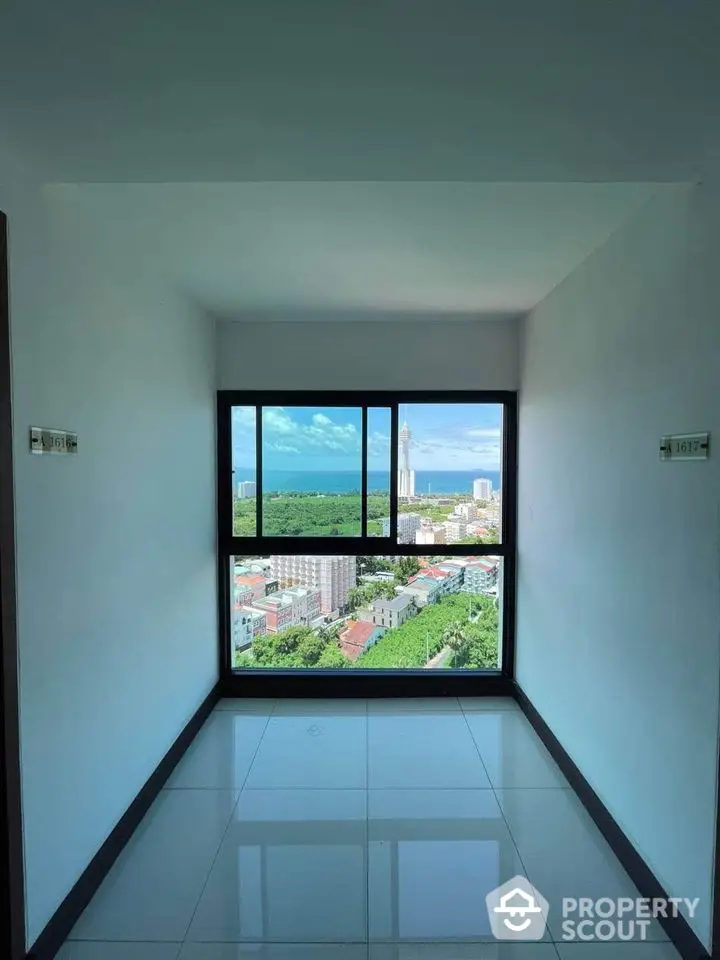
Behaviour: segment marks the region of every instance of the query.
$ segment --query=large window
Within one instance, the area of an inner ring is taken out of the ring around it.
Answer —
[[[239,394],[226,392],[218,395],[219,475],[218,503],[223,661],[228,671],[255,676],[264,671],[418,671],[435,672],[500,671],[511,675],[514,581],[515,441],[515,397],[510,394],[422,394],[350,393]]]

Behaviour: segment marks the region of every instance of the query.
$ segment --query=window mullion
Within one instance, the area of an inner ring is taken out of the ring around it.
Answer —
[[[258,404],[255,409],[256,411],[255,419],[256,437],[256,487],[255,491],[256,495],[256,537],[261,537],[263,533],[262,520],[263,496],[262,444],[262,405]]]
[[[368,466],[367,462],[368,454],[368,408],[366,404],[362,405],[362,426],[361,430],[362,436],[361,449],[361,536],[364,540],[367,536],[368,518]]]
[[[390,525],[389,530],[391,543],[397,546],[398,538],[397,528],[398,524],[398,459],[399,437],[399,410],[397,401],[392,401],[391,406],[391,423],[390,440],[391,444],[390,455]]]

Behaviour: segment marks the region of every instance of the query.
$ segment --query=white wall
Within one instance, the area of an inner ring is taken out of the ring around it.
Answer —
[[[111,229],[93,227],[79,212],[80,191],[72,187],[48,189],[9,187],[0,175],[0,205],[9,215],[12,347],[13,359],[21,731],[28,935],[32,943],[217,678],[214,490],[214,326],[156,283],[124,251],[113,248]],[[34,457],[28,453],[28,428],[32,423],[78,430],[80,450],[75,458]]]
[[[720,189],[717,182],[695,187],[667,188],[569,277],[526,320],[520,413],[519,558],[517,675],[520,684],[671,896],[702,897],[693,927],[707,945],[710,935],[720,657],[720,290]],[[711,430],[717,443],[708,463],[662,463],[658,457],[659,437],[666,433]]]
[[[223,321],[217,323],[217,372],[219,389],[311,389],[320,385],[325,389],[518,389],[518,322],[513,318],[488,320],[414,319],[406,317],[339,321]]]

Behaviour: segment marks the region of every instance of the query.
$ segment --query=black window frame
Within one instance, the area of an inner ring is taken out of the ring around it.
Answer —
[[[225,696],[405,696],[510,694],[514,685],[517,497],[517,394],[513,391],[281,391],[249,391],[225,390],[217,392],[217,542],[220,687]],[[262,556],[277,554],[323,555],[498,556],[503,560],[501,667],[495,670],[449,669],[438,671],[404,668],[355,670],[260,668],[234,669],[231,650],[230,557],[250,554]],[[397,544],[399,411],[402,405],[419,403],[499,404],[503,406],[501,544]],[[275,537],[262,535],[262,408],[270,406],[295,407],[347,407],[362,410],[362,532],[360,536],[308,537]],[[232,407],[256,408],[256,536],[233,536]],[[390,537],[367,536],[367,410],[378,406],[391,409],[390,477]]]

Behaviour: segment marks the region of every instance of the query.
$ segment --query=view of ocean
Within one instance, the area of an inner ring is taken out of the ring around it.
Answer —
[[[263,481],[264,492],[344,493],[359,489],[361,481],[356,471],[338,472],[292,471],[271,470],[264,472]],[[467,494],[472,493],[472,481],[477,478],[485,478],[491,480],[494,490],[501,488],[500,471],[477,470],[473,471],[416,471],[415,482],[416,495]],[[389,471],[368,471],[368,488],[369,492],[389,490]],[[255,479],[255,470],[251,468],[239,468],[234,471],[233,484]]]

